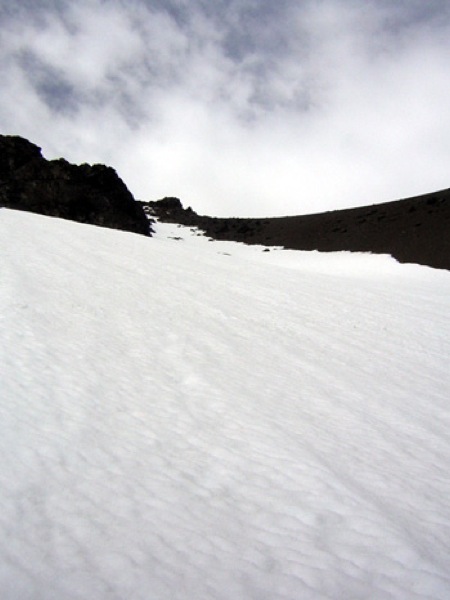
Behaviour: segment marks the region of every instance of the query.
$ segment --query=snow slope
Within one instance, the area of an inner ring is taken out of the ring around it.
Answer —
[[[2,209],[0,215],[0,583],[2,600],[48,600],[383,599],[450,598],[450,378],[448,366],[450,331],[450,273],[412,265],[400,265],[386,256],[271,251],[229,243],[209,242],[186,229],[159,225],[156,239]]]

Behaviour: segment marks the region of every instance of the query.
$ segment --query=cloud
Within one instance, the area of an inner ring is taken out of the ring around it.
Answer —
[[[5,0],[0,6],[2,29],[0,68],[3,83],[0,93],[0,127],[2,132],[23,135],[42,146],[47,158],[62,156],[76,162],[103,162],[114,166],[136,196],[150,199],[176,194],[200,212],[224,215],[296,214],[383,201],[449,186],[447,177],[450,154],[450,118],[448,111],[450,36],[450,10],[446,2],[346,0],[295,1],[239,0],[219,1],[81,0],[77,2],[23,3],[12,9]]]

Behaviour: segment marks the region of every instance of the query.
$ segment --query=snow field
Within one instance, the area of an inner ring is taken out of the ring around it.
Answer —
[[[331,599],[448,598],[450,594],[449,370],[450,310],[450,273],[412,265],[400,265],[388,257],[275,251],[229,243],[210,242],[181,227],[158,224],[155,239],[1,209],[0,214],[0,586],[4,600],[93,599]]]

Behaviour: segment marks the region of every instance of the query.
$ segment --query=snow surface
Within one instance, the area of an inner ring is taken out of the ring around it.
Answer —
[[[0,595],[2,600],[305,599],[448,599],[450,595],[450,371],[450,273],[423,267],[399,264],[387,256],[293,252],[209,241],[184,228],[159,224],[156,239],[3,209],[0,213]]]

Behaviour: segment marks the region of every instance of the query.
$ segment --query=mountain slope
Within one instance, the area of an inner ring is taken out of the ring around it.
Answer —
[[[143,211],[157,216],[160,220],[200,228],[214,239],[277,246],[300,250],[371,252],[391,255],[401,262],[419,264],[450,270],[450,190],[443,190],[417,197],[380,204],[311,215],[254,219],[219,218],[197,215],[191,208],[185,209],[177,198],[165,198],[159,201],[137,202],[113,168],[102,165],[73,165],[63,159],[48,161],[42,157],[40,148],[20,136],[0,136],[0,207],[23,210],[150,236],[152,232],[151,226]]]
[[[1,266],[0,377],[0,586],[3,600],[42,599],[203,599],[448,598],[450,593],[449,406],[450,274],[422,267],[398,264],[386,256],[270,251],[224,242],[210,242],[180,227],[158,224],[154,239],[4,209],[0,211]]]
[[[450,270],[450,189],[411,198],[369,206],[309,215],[254,219],[236,218],[217,218],[197,215],[191,208],[184,209],[177,198],[168,198],[155,202],[142,203],[145,209],[162,220],[201,228],[214,239],[277,246],[300,250],[371,252],[381,254],[390,254],[400,262],[420,264]]]

